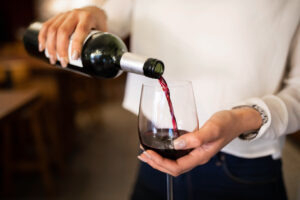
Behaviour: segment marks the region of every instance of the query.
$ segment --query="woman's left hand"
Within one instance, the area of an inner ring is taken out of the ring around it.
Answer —
[[[176,150],[187,149],[193,149],[190,153],[176,160],[172,160],[164,158],[157,153],[151,150],[144,151],[138,158],[144,162],[148,163],[149,165],[158,170],[169,174],[175,177],[188,171],[199,165],[205,164],[218,152],[231,141],[242,133],[251,130],[258,129],[262,123],[261,115],[253,108],[244,107],[239,109],[221,111],[216,113],[198,130],[181,136],[174,141],[174,146]]]

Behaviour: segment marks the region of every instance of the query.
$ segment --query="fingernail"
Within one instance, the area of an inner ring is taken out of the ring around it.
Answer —
[[[141,145],[140,144],[140,149],[144,150],[143,146]]]
[[[148,152],[144,151],[143,154],[146,155],[147,158],[150,159],[151,159],[151,156]]]
[[[65,67],[63,68],[67,67],[68,63],[68,59],[65,57],[61,58],[60,60],[62,67]]]
[[[50,62],[53,66],[56,62],[56,59],[54,58],[55,57],[50,55]]]
[[[139,160],[141,160],[143,162],[147,163],[146,160],[143,160],[145,159],[140,156],[137,156]]]
[[[39,50],[40,52],[43,51],[43,47],[42,44],[39,44]]]
[[[187,143],[183,140],[175,140],[174,143],[174,148],[177,149],[181,149],[185,148],[186,144]]]
[[[79,52],[76,50],[74,50],[71,57],[72,57],[73,60],[77,60],[79,57]]]

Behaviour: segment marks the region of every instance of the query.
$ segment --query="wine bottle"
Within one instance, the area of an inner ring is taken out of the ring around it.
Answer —
[[[71,57],[72,35],[71,37],[68,50],[69,63],[66,69],[69,69],[73,71],[82,73],[90,76],[104,78],[113,78],[119,76],[124,71],[138,74],[157,79],[160,78],[164,71],[164,65],[162,61],[153,58],[149,58],[128,52],[125,44],[120,38],[110,33],[98,31],[91,31],[84,41],[81,54],[79,59],[73,60]],[[28,27],[24,35],[23,40],[25,48],[29,54],[43,59],[48,61],[49,53],[48,55],[47,49],[41,53],[39,50],[38,35],[43,23],[35,22]],[[61,64],[57,61],[57,65]],[[57,56],[57,57],[59,61],[59,56]]]

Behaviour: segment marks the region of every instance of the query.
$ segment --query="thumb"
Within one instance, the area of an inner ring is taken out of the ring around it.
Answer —
[[[214,141],[218,137],[217,135],[219,134],[213,133],[215,132],[211,130],[206,128],[202,128],[198,130],[197,131],[188,133],[181,136],[175,140],[174,141],[173,143],[176,150],[183,149],[191,149],[199,147],[204,144]]]

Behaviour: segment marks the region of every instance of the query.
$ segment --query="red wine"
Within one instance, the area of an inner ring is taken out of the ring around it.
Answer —
[[[174,138],[180,137],[179,136],[178,129],[176,119],[174,112],[174,111],[170,95],[170,92],[166,81],[163,77],[162,75],[159,79],[159,82],[162,88],[162,89],[164,92],[168,103],[171,116],[172,120],[172,123],[174,131]]]
[[[66,68],[74,72],[79,72],[90,76],[102,78],[113,78],[119,75],[123,71],[134,73],[157,79],[164,73],[164,66],[163,62],[157,59],[141,56],[127,52],[127,47],[121,39],[115,35],[99,31],[92,31],[86,38],[83,44],[81,54],[79,60],[73,60],[71,54],[72,39],[70,40],[69,49],[69,64]],[[41,53],[38,49],[38,35],[42,25],[43,24],[37,22],[30,25],[27,29],[24,35],[23,40],[24,45],[27,52],[36,57],[38,57],[47,61],[49,56],[47,51]],[[55,63],[59,66],[60,62]]]
[[[192,149],[182,150],[175,150],[173,144],[173,139],[172,134],[173,130],[171,129],[157,129],[156,132],[150,131],[144,133],[140,133],[139,135],[140,139],[142,145],[145,150],[152,150],[156,152],[162,156],[170,159],[175,160],[183,156],[188,154],[191,150]],[[181,130],[176,130],[179,135],[179,136],[184,134],[188,132],[187,131]]]

